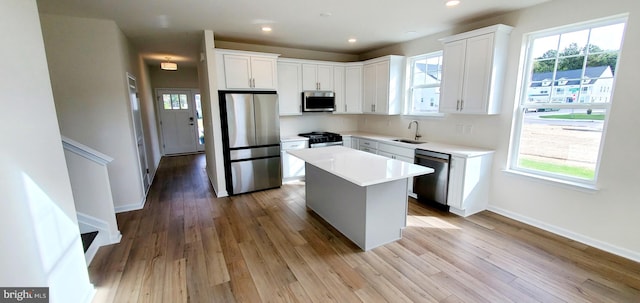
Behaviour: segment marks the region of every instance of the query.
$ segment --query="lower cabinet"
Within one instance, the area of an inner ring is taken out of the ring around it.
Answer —
[[[308,140],[298,140],[294,141],[287,141],[281,143],[281,149],[282,171],[283,182],[291,181],[304,179],[305,173],[305,162],[302,160],[289,154],[287,151],[292,150],[308,148]]]
[[[487,209],[488,203],[488,196],[491,164],[493,155],[491,152],[483,155],[468,158],[454,155],[451,155],[451,159],[449,165],[449,174],[448,195],[447,202],[450,208],[450,212],[465,217]],[[414,163],[415,149],[382,142],[376,140],[352,136],[343,136],[343,146],[349,147],[409,163]],[[408,181],[408,192],[410,196],[416,198],[416,196],[413,192],[413,177]]]
[[[359,137],[358,144],[358,148],[359,150],[375,154],[377,154],[378,141],[360,138]]]
[[[406,148],[384,143],[378,143],[377,150],[378,155],[384,156],[389,158],[398,160],[409,163],[414,163],[415,149],[411,148]],[[414,198],[417,196],[413,192],[413,178],[409,178],[408,183],[408,194]]]
[[[448,204],[451,212],[464,217],[468,216],[486,209],[488,205],[488,196],[491,164],[492,160],[492,153],[480,156],[467,158],[452,155],[450,165],[450,169],[448,193]]]

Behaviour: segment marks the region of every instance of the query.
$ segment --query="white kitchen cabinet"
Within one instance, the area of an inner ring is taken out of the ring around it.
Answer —
[[[383,156],[394,159],[413,164],[414,162],[415,149],[402,147],[395,145],[383,143],[378,143],[377,150],[377,154]],[[415,198],[416,197],[413,191],[413,178],[409,178],[408,181],[408,187],[407,185],[409,195]]]
[[[351,145],[350,147],[354,149],[358,149],[359,147],[359,145],[360,139],[356,137],[352,137],[351,140]]]
[[[334,76],[333,72],[334,67],[332,65],[316,64],[309,64],[303,63],[302,66],[303,91],[314,90],[333,91],[334,79],[333,81]]]
[[[342,136],[342,140],[344,148],[345,147],[347,147],[351,148],[352,141],[352,137],[350,136]]]
[[[301,64],[297,63],[282,61],[278,61],[277,65],[278,69],[278,86],[279,112],[281,116],[290,115],[302,115],[301,101],[302,83],[302,69]]]
[[[332,113],[343,113],[345,108],[345,66],[333,66],[333,81],[334,79],[333,90],[334,91],[336,110]]]
[[[375,154],[377,154],[378,145],[378,141],[360,138],[359,141],[358,149],[364,151]]]
[[[364,62],[363,71],[363,113],[368,114],[393,115],[400,114],[402,102],[404,57],[391,55],[366,61]]]
[[[439,108],[440,112],[447,113],[472,114],[499,114],[506,64],[508,40],[512,27],[500,24],[441,39],[444,44],[443,59],[443,72],[441,86],[441,98]]]
[[[236,51],[216,49],[218,86],[220,90],[232,90],[236,89],[249,90],[277,90],[277,59],[278,55],[274,54]]]
[[[447,205],[448,204],[451,212],[464,217],[477,213],[486,209],[488,205],[488,195],[492,154],[485,154],[485,155],[467,158],[452,155],[450,163]]]
[[[308,140],[301,139],[300,140],[281,142],[281,149],[282,173],[283,182],[303,179],[305,175],[305,162],[302,160],[289,154],[287,151],[308,148]]]
[[[335,89],[336,93],[336,113],[341,114],[362,114],[362,96],[363,68],[362,64],[347,64],[344,68],[344,92],[343,96],[339,101],[338,96],[338,89],[337,84]],[[334,67],[334,71],[336,71],[339,67]],[[337,81],[333,82],[337,83]]]

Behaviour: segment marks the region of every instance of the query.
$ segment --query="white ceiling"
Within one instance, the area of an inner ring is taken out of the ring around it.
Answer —
[[[318,1],[296,0],[94,0],[37,0],[40,12],[45,13],[114,20],[125,34],[136,46],[150,64],[156,64],[166,56],[179,63],[193,64],[197,61],[203,29],[213,30],[217,40],[279,46],[353,54],[359,54],[391,44],[411,40],[446,30],[458,24],[496,15],[545,2],[550,0],[465,0],[457,7],[449,8],[444,5],[445,0],[325,0]],[[269,25],[274,29],[269,34],[261,31],[262,25]],[[357,42],[353,44],[346,42],[350,38],[356,38]],[[331,16],[321,16],[328,12]]]

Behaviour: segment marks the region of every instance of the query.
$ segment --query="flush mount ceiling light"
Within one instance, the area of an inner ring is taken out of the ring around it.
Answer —
[[[352,38],[348,39],[349,44],[350,43],[354,43],[357,42],[357,39],[353,38]]]
[[[271,32],[272,30],[273,29],[269,26],[262,26],[261,30],[264,32]]]
[[[448,7],[453,7],[459,5],[461,1],[459,0],[450,0],[446,1],[445,5]]]
[[[161,65],[161,69],[164,70],[174,71],[177,70],[177,64],[173,62],[170,62],[170,57],[166,57],[167,61],[168,62],[162,62]]]

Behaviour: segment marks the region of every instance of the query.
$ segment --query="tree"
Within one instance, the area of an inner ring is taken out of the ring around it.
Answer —
[[[585,54],[589,54],[587,60],[587,67],[608,66],[615,72],[615,67],[617,62],[618,52],[616,51],[606,51],[596,45],[590,44],[587,47],[579,48],[577,43],[572,43],[559,53],[553,49],[549,50],[539,57],[534,61],[533,72],[535,73],[552,72],[554,69],[557,61],[557,71],[568,70],[582,69],[585,58]]]

